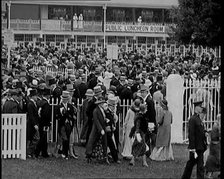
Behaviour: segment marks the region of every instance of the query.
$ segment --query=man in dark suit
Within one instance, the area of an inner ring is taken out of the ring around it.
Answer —
[[[100,139],[100,136],[102,136],[102,144],[104,161],[105,163],[110,164],[108,160],[107,153],[107,136],[105,132],[106,125],[105,118],[105,114],[104,110],[103,105],[105,102],[104,97],[99,97],[95,103],[98,106],[94,109],[93,114],[93,124],[92,128],[86,148],[86,156],[88,164],[90,161],[91,163],[92,152],[93,148],[98,140]]]
[[[145,138],[148,145],[150,149],[146,154],[147,156],[148,157],[155,146],[157,130],[156,114],[155,105],[150,93],[148,87],[144,86],[146,85],[141,85],[140,89],[141,95],[144,101],[147,105],[147,110],[145,114],[145,115],[147,119],[148,123],[154,123],[154,130],[147,133],[146,134]]]
[[[20,106],[20,102],[22,98],[22,94],[19,90],[15,89],[10,89],[9,92],[9,94],[12,96],[8,99],[7,99],[3,106],[2,113],[22,113],[22,110]]]
[[[42,106],[40,107],[38,111],[39,119],[39,126],[40,140],[37,146],[35,153],[37,159],[41,151],[43,157],[45,158],[49,157],[47,150],[48,146],[47,141],[47,133],[51,124],[51,107],[49,103],[50,95],[50,89],[46,88],[42,90],[42,96],[41,102]]]
[[[86,138],[86,143],[88,142],[89,136],[92,129],[93,119],[93,112],[97,105],[95,103],[98,97],[99,99],[100,95],[101,97],[103,92],[100,86],[96,86],[93,91],[94,93],[94,95],[90,101],[88,101],[86,112],[86,114],[88,118],[88,126]]]
[[[36,103],[37,99],[37,91],[36,89],[32,89],[31,91],[30,89],[30,99],[27,105],[27,136],[28,154],[32,157],[34,157],[34,152],[36,148],[36,146],[39,141],[35,141],[38,139],[34,139],[34,135],[39,134],[39,129],[38,112],[38,108]]]
[[[194,102],[195,107],[195,111],[194,115],[190,118],[189,122],[189,126],[188,131],[189,129],[188,139],[189,137],[189,143],[188,147],[189,151],[189,159],[186,165],[184,172],[182,176],[182,179],[190,179],[194,165],[197,164],[197,178],[203,179],[204,177],[204,168],[203,164],[204,164],[203,158],[203,154],[207,147],[206,134],[205,135],[206,132],[204,128],[204,125],[199,115],[202,111],[202,105],[203,101],[196,101],[198,102]]]

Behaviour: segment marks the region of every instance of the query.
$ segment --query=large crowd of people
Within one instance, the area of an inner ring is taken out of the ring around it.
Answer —
[[[150,51],[144,56],[135,51],[129,53],[120,51],[118,59],[107,59],[106,55],[106,51],[100,52],[93,50],[89,51],[76,49],[60,49],[48,46],[45,47],[19,46],[11,50],[11,60],[10,69],[6,67],[7,61],[7,50],[3,45],[2,50],[2,113],[27,113],[27,156],[35,158],[41,157],[49,157],[48,150],[48,133],[50,129],[54,127],[51,120],[58,121],[57,132],[53,138],[56,138],[57,146],[57,152],[62,158],[66,159],[73,158],[77,159],[78,155],[74,148],[75,138],[74,129],[76,124],[77,116],[78,100],[83,99],[80,115],[82,126],[80,140],[86,148],[86,153],[87,162],[91,163],[94,158],[107,164],[114,162],[119,164],[121,162],[119,156],[119,146],[121,146],[121,154],[124,159],[130,159],[130,165],[134,165],[136,157],[142,156],[143,162],[143,166],[148,167],[146,159],[148,157],[157,161],[174,160],[173,152],[171,144],[171,134],[172,114],[167,107],[168,103],[166,99],[166,79],[171,74],[178,74],[187,79],[206,79],[219,78],[221,73],[220,66],[222,61],[211,54],[204,54],[200,57],[197,57],[193,54],[189,52],[184,56],[179,53],[169,56],[165,54],[155,55],[154,51]],[[120,106],[124,99],[132,102],[126,114],[124,124],[124,139],[122,144],[120,144],[119,133],[119,120]],[[56,71],[56,75],[51,72],[46,71],[46,67],[50,67]],[[52,117],[52,103],[56,101],[59,102],[54,105],[54,111]],[[67,69],[67,74],[65,74],[58,69]],[[40,70],[34,71],[35,66],[39,66]]]

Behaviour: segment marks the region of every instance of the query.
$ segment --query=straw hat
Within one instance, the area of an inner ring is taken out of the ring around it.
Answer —
[[[73,84],[67,84],[66,87],[67,91],[72,92],[76,91],[75,90]]]
[[[103,91],[100,86],[95,86],[93,90],[94,92],[94,96],[96,96],[103,93]]]
[[[90,97],[94,96],[94,93],[92,89],[87,89],[86,93],[85,94],[86,96],[90,96]]]
[[[108,98],[107,103],[108,105],[115,106],[116,105],[118,101],[116,97],[110,97],[112,98]]]

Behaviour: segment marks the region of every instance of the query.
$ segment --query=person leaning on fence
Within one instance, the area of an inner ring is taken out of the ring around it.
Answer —
[[[35,153],[35,157],[38,158],[41,151],[41,153],[42,157],[47,158],[49,157],[48,150],[48,143],[47,134],[51,125],[51,117],[52,113],[51,112],[51,108],[52,108],[49,103],[50,95],[50,90],[49,88],[46,88],[42,89],[42,97],[41,101],[42,105],[38,110],[39,120],[39,126],[40,140],[38,144],[37,145]]]
[[[38,107],[36,103],[37,99],[37,90],[35,89],[31,89],[29,92],[29,98],[30,98],[27,105],[27,151],[28,157],[35,157],[35,150],[38,143],[40,139],[39,132],[39,128],[38,111]]]
[[[188,150],[189,148],[189,159],[186,165],[184,172],[182,176],[182,179],[190,179],[194,165],[197,164],[197,178],[204,178],[204,169],[203,154],[207,147],[207,142],[206,138],[204,125],[202,121],[199,116],[202,111],[202,105],[203,101],[196,101],[195,103],[194,101],[195,109],[193,117],[192,115],[189,121],[189,125],[188,129],[189,133],[188,135],[189,141]]]
[[[69,145],[70,137],[72,130],[72,129],[74,126],[74,117],[75,119],[74,113],[74,109],[72,105],[73,104],[68,103],[71,97],[68,91],[63,91],[61,97],[61,102],[58,106],[56,113],[56,115],[58,119],[58,133],[62,140],[62,154],[61,156],[67,160],[68,160]]]

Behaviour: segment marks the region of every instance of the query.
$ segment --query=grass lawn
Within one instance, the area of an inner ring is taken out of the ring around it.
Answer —
[[[136,160],[136,166],[129,166],[129,161],[123,160],[121,164],[115,164],[113,163],[109,166],[97,163],[91,164],[87,164],[84,153],[86,148],[76,146],[76,150],[79,155],[79,159],[76,160],[74,159],[65,160],[61,158],[53,158],[53,157],[46,159],[28,159],[25,161],[18,159],[2,159],[2,179],[9,178],[18,178],[22,179],[27,178],[88,178],[180,178],[183,172],[185,166],[188,159],[188,154],[187,145],[182,145],[175,144],[173,147],[175,161],[159,162],[152,161],[149,159],[147,159],[149,166],[148,168],[143,168],[141,164],[142,160],[140,158]],[[191,177],[196,179],[196,168],[195,166]]]

